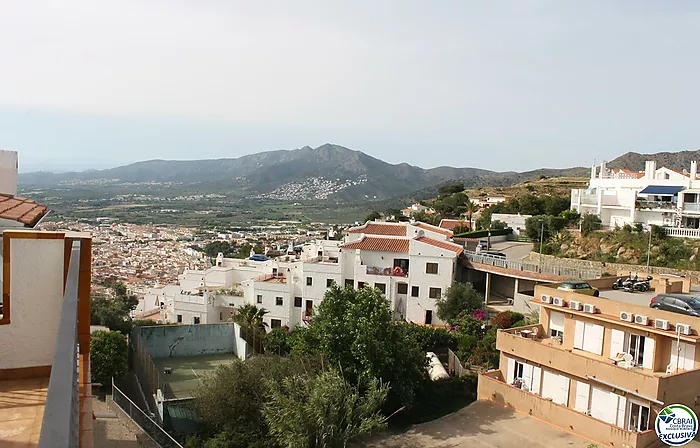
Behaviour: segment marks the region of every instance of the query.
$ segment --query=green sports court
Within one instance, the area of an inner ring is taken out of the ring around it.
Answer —
[[[152,359],[162,380],[165,384],[165,399],[179,399],[192,397],[195,391],[199,386],[202,378],[220,365],[230,363],[237,357],[234,354],[228,353],[216,354],[193,356],[186,356]],[[170,368],[171,373],[166,373],[166,368]]]

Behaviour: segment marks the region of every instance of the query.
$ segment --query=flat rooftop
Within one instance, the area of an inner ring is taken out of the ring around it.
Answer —
[[[178,398],[187,398],[192,397],[194,393],[201,383],[201,379],[208,373],[212,372],[219,365],[230,363],[237,357],[230,352],[229,354],[221,354],[160,358],[153,359],[156,367],[163,381],[167,383],[165,394],[167,399]],[[166,367],[172,368],[172,373],[168,374],[164,373]]]

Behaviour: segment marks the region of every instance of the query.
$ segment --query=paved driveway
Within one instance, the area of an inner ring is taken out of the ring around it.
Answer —
[[[434,421],[415,426],[403,433],[373,438],[360,443],[357,447],[362,446],[381,448],[402,448],[406,447],[425,448],[472,448],[510,448],[514,447],[541,448],[561,447],[586,448],[591,442],[573,435],[540,421],[489,402],[477,401],[455,413]]]
[[[500,251],[506,254],[508,260],[514,260],[519,261],[528,255],[532,252],[533,245],[532,243],[518,242],[505,241],[503,242],[492,243],[492,250]]]

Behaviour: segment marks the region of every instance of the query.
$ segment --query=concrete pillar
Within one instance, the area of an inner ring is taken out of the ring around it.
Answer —
[[[485,297],[485,305],[489,304],[490,291],[491,283],[491,274],[487,272],[486,275]]]
[[[517,278],[515,278],[514,285],[514,293],[513,297],[515,300],[515,296],[518,292],[519,284],[519,279]]]

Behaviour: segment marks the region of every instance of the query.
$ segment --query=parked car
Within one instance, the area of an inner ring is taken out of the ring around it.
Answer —
[[[600,293],[598,289],[593,287],[588,283],[584,281],[565,281],[556,289],[560,289],[558,290],[573,291],[582,294],[598,297]]]
[[[700,298],[696,296],[689,296],[677,294],[659,294],[650,300],[650,307],[652,308],[698,317],[700,317]]]
[[[487,250],[488,248],[488,240],[481,240],[479,241],[479,245],[481,249],[482,250]]]
[[[490,256],[500,258],[506,258],[506,254],[502,252],[496,251],[483,251],[479,254],[481,255]]]
[[[263,255],[254,255],[250,257],[249,260],[254,261],[268,261],[269,259],[269,258]]]

